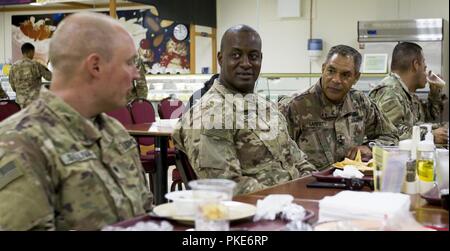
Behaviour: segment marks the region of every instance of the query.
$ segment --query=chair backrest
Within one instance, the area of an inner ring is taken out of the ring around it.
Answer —
[[[13,100],[0,100],[0,121],[2,121],[8,117],[19,111],[20,111],[20,106]]]
[[[191,188],[188,185],[189,181],[196,180],[197,176],[189,162],[187,155],[182,151],[176,149],[176,167],[180,174],[183,182],[186,188],[189,189]]]
[[[129,105],[131,113],[134,123],[150,123],[155,122],[155,112],[153,106],[149,100],[143,99],[137,98],[139,99],[135,99],[129,103]],[[147,146],[155,144],[154,143],[154,137],[139,137],[137,142],[141,145],[145,145]]]
[[[129,103],[131,114],[134,122],[137,123],[150,123],[155,122],[155,112],[153,106],[149,100],[143,99],[137,98],[139,99],[135,99]]]
[[[125,106],[112,111],[106,112],[108,115],[116,119],[124,125],[134,124],[133,123],[133,122],[130,111],[129,111],[128,107]]]
[[[168,97],[162,100],[161,101],[158,105],[158,113],[161,119],[174,119],[179,118],[181,117],[185,107],[184,106],[183,102],[180,100]]]

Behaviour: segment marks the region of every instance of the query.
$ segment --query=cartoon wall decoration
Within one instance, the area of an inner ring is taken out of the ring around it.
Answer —
[[[183,73],[189,73],[189,59],[190,55],[189,50],[189,37],[186,31],[180,31],[180,26],[189,27],[184,24],[179,23],[159,17],[157,9],[151,5],[151,9],[141,10],[134,10],[116,11],[120,23],[129,31],[133,38],[139,55],[142,59],[147,67],[147,72],[152,74]],[[55,14],[31,15],[18,15],[12,16],[12,64],[22,57],[20,49],[21,45],[26,42],[32,43],[36,49],[34,58],[44,64],[48,64],[48,50],[51,37],[57,26],[65,16],[70,15],[70,13],[59,13]]]

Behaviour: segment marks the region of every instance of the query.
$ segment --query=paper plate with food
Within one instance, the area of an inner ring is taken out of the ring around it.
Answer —
[[[360,151],[359,150],[354,161],[353,160],[346,158],[343,161],[332,164],[331,167],[319,172],[311,174],[319,181],[324,182],[332,182],[339,183],[337,182],[345,183],[347,179],[355,178],[363,180],[367,182],[373,182],[373,160],[366,162],[362,162],[361,157]]]
[[[356,155],[355,160],[353,160],[346,158],[343,161],[335,163],[331,166],[339,169],[343,169],[346,167],[350,166],[354,167],[364,174],[366,176],[373,176],[373,170],[374,164],[373,159],[372,159],[367,162],[363,162],[361,158],[361,153],[358,149],[358,151]]]

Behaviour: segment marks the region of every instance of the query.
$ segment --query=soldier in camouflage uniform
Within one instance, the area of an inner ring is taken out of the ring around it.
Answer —
[[[186,112],[178,124],[173,136],[177,148],[186,153],[193,168],[198,178],[221,178],[235,180],[237,184],[234,194],[245,194],[286,182],[311,173],[316,170],[306,159],[304,155],[290,138],[287,131],[285,118],[277,111],[276,105],[253,93],[255,82],[260,72],[262,56],[261,51],[261,40],[259,34],[253,29],[245,25],[239,25],[226,30],[221,42],[221,51],[218,55],[218,60],[221,67],[220,77],[214,83],[210,90],[202,97],[198,103],[191,107],[190,112]],[[249,107],[258,107],[258,113]],[[257,125],[251,126],[252,121],[257,121]],[[264,117],[265,113],[271,116]]]
[[[49,90],[42,86],[39,99],[22,111],[0,123],[0,229],[11,230],[97,230],[107,225],[143,214],[151,208],[152,197],[145,180],[135,140],[131,138],[119,122],[102,112],[126,105],[126,93],[131,89],[131,82],[139,77],[137,69],[133,62],[136,51],[131,37],[121,24],[106,15],[93,13],[76,13],[67,18],[59,25],[50,42],[50,59],[54,68],[54,77]],[[104,41],[117,41],[109,43],[105,46]]]
[[[136,61],[137,69],[138,67],[140,78],[133,82],[133,87],[131,91],[127,94],[127,97],[128,103],[137,98],[146,99],[147,99],[148,93],[148,89],[147,82],[145,76],[146,72],[144,62],[139,58],[138,57]]]
[[[16,93],[16,102],[20,105],[22,109],[38,98],[40,89],[42,84],[42,77],[47,80],[51,80],[52,75],[50,71],[43,65],[33,60],[35,50],[33,45],[29,43],[22,44],[21,50],[23,55],[23,58],[19,60],[11,67],[9,75],[9,81],[12,88]]]
[[[396,126],[399,131],[400,139],[407,139],[411,138],[413,126],[422,124],[426,122],[433,122],[439,120],[443,109],[443,104],[446,98],[441,93],[442,88],[434,84],[430,84],[430,92],[428,96],[428,102],[422,102],[414,92],[418,89],[424,88],[427,82],[426,73],[427,66],[420,46],[414,43],[406,42],[399,44],[394,48],[391,66],[391,74],[385,78],[370,92],[369,97],[375,101],[382,111]],[[447,139],[447,129],[438,123],[434,123],[433,128],[434,139],[436,143],[446,143]],[[422,129],[422,137],[427,130]]]
[[[328,54],[326,61],[322,66],[322,77],[317,83],[302,94],[290,97],[280,103],[279,109],[285,115],[291,137],[296,141],[298,145],[308,156],[308,160],[321,170],[336,162],[342,161],[345,157],[354,158],[359,149],[364,160],[369,160],[372,156],[370,142],[386,145],[395,145],[398,141],[395,128],[379,110],[377,106],[360,92],[350,88],[359,80],[360,73],[361,55],[353,48],[343,45],[333,46]]]

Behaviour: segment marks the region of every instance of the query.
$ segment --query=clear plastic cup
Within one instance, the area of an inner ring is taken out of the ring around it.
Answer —
[[[438,188],[440,192],[443,191],[447,190],[447,194],[448,193],[449,185],[449,150],[445,149],[437,149],[436,152],[436,181]]]
[[[432,71],[429,71],[428,75],[427,76],[427,80],[429,84],[432,84],[441,87],[441,88],[445,86],[446,82],[442,79],[436,74]]]
[[[236,185],[234,181],[223,179],[200,179],[189,182],[189,186],[193,191],[193,195],[196,202],[195,221],[195,227],[196,231],[229,231],[229,210],[224,202],[232,200],[233,190]]]

